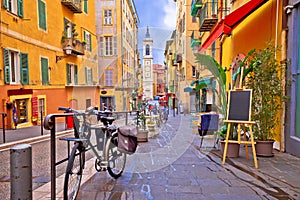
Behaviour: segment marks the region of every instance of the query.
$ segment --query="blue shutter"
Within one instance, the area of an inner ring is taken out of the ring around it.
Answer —
[[[22,53],[20,55],[20,61],[21,65],[20,70],[21,84],[29,84],[29,80],[28,65],[28,54]]]
[[[8,84],[10,83],[10,72],[9,57],[9,51],[8,49],[4,49],[3,51],[4,61],[4,75],[5,83]]]
[[[23,5],[23,0],[18,0],[18,13],[19,17],[23,18],[24,14]]]

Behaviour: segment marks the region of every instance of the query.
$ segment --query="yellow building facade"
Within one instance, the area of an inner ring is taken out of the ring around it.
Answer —
[[[94,12],[95,8],[94,1],[74,1],[62,0],[48,1],[44,0],[30,1],[4,0],[1,7],[0,40],[1,47],[0,66],[0,92],[1,98],[0,107],[0,111],[7,113],[6,128],[20,128],[39,124],[42,116],[56,112],[58,106],[70,106],[76,105],[77,110],[84,108],[89,104],[94,105],[99,102],[97,99],[98,95],[93,94],[85,95],[88,99],[83,99],[81,94],[75,94],[73,90],[80,91],[82,87],[97,89],[97,77],[91,74],[97,74],[97,57],[94,56],[92,48],[97,46],[97,41],[95,35],[95,17]]]

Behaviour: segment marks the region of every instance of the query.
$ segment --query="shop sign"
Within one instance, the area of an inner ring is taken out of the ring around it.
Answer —
[[[38,116],[38,97],[32,97],[31,101],[32,105],[32,116]]]

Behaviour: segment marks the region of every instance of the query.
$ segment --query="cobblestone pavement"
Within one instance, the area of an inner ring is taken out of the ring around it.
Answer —
[[[221,155],[220,151],[212,148],[213,144],[212,138],[205,138],[203,148],[199,149],[200,138],[193,129],[190,115],[181,115],[174,117],[170,117],[168,123],[160,129],[159,133],[156,137],[150,138],[148,142],[144,143],[140,143],[137,151],[134,155],[128,156],[128,161],[123,175],[117,180],[112,179],[106,172],[96,173],[87,181],[82,186],[79,194],[78,199],[125,199],[131,200],[176,199],[180,200],[209,199],[300,199],[300,182],[299,178],[300,170],[300,159],[291,155],[283,153],[275,152],[275,156],[271,158],[258,158],[259,165],[259,169],[255,169],[251,155],[248,161],[245,158],[245,153],[242,148],[240,158],[230,159],[227,158],[225,166],[221,164]]]

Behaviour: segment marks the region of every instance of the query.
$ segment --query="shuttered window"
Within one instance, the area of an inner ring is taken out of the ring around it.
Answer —
[[[84,0],[84,13],[88,14],[88,0]]]
[[[108,10],[104,10],[104,25],[112,25],[112,10],[110,9],[106,9]]]
[[[105,86],[113,86],[113,70],[105,70]]]
[[[20,52],[21,53],[7,49],[3,49],[3,58],[4,64],[3,62],[4,68],[4,80],[5,84],[29,84],[28,60],[28,54]]]
[[[84,41],[86,42],[85,46],[85,50],[92,51],[92,47],[91,34],[89,32],[85,31],[84,32]]]
[[[111,36],[106,36],[105,38],[104,36],[105,48],[105,56],[112,56],[113,54],[113,37]]]
[[[20,78],[21,84],[29,84],[29,80],[28,65],[28,54],[22,53],[20,55],[20,64],[21,62],[20,70],[20,74],[21,80]]]
[[[69,64],[67,62],[66,66],[67,78],[67,85],[77,85],[78,83],[77,65]]]
[[[44,85],[48,85],[49,83],[49,74],[48,63],[48,59],[46,58],[41,58],[41,64],[42,80],[42,84]]]
[[[46,7],[45,2],[44,2],[40,0],[38,0],[38,18],[39,28],[44,29],[42,30],[46,30],[47,26],[46,28]]]
[[[23,0],[3,0],[3,7],[9,11],[10,12],[16,15],[17,15],[22,18],[24,17]]]
[[[86,84],[91,85],[93,81],[92,68],[88,67],[85,68],[86,83]]]

